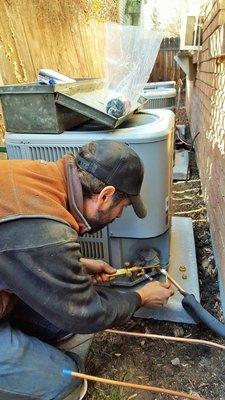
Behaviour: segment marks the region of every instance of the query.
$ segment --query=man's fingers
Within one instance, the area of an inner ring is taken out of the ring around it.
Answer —
[[[162,284],[160,285],[167,289],[170,289],[170,296],[174,295],[174,290],[169,282],[163,282],[165,283],[161,282],[160,284]]]
[[[109,276],[108,276],[104,273],[99,274],[101,275],[102,282],[106,282],[110,280]]]
[[[116,272],[116,269],[111,266],[105,262],[104,262],[103,266],[102,271],[106,273],[112,274]]]
[[[94,284],[108,282],[110,280],[109,276],[106,275],[108,274],[102,273],[97,273],[99,274],[94,274],[96,275],[92,276],[92,281]]]
[[[168,282],[160,282],[160,285],[164,287],[165,288],[169,289],[171,286],[172,285]]]
[[[97,282],[98,283],[102,283],[102,279],[101,274],[97,274],[96,273],[95,278]]]

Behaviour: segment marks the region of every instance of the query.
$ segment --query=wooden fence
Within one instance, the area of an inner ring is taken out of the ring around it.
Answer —
[[[173,80],[177,81],[179,78],[183,79],[185,75],[178,65],[174,59],[174,57],[179,50],[180,43],[179,38],[164,38],[161,45],[160,50],[150,77],[149,81],[166,81]]]
[[[0,80],[5,84],[31,82],[36,79],[38,70],[42,68],[51,68],[72,77],[99,77],[103,76],[104,54],[104,39],[102,22],[109,20],[114,21],[119,21],[119,0],[75,0],[53,0],[49,2],[45,0],[0,0],[1,5],[0,20]],[[151,81],[176,80],[181,76],[181,72],[174,59],[174,55],[179,51],[179,38],[164,38],[158,56],[150,78]]]
[[[119,16],[118,0],[91,0],[53,0],[49,1],[43,0],[0,0],[0,73],[1,79],[4,84],[31,82],[36,79],[38,70],[42,68],[51,68],[72,77],[101,77],[103,72],[104,43],[102,22],[109,20],[118,22]]]
[[[8,84],[32,82],[36,80],[39,69],[44,68],[53,69],[71,77],[102,77],[104,68],[104,34],[102,21],[119,21],[119,0],[53,0],[49,2],[45,0],[0,0],[0,84]],[[174,54],[178,51],[179,44],[172,39],[164,39],[151,77],[152,81],[176,79],[180,78],[180,70],[173,59]],[[4,129],[0,109],[0,136]]]
[[[44,68],[53,69],[71,77],[102,77],[104,65],[104,46],[103,23],[108,20],[118,22],[119,18],[119,7],[118,0],[67,0],[0,0],[0,84],[14,84],[32,82],[36,80],[39,69]],[[0,106],[0,141],[4,130]]]

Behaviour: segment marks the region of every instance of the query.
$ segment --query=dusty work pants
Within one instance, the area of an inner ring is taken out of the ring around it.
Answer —
[[[83,382],[72,377],[66,376],[62,376],[62,369],[70,369],[79,371],[82,367],[80,366],[81,362],[79,357],[73,359],[66,354],[54,347],[49,345],[34,337],[26,335],[19,330],[14,328],[6,321],[0,321],[0,400],[61,400],[66,398],[70,393],[74,392],[73,399],[76,400],[80,398],[80,393]]]

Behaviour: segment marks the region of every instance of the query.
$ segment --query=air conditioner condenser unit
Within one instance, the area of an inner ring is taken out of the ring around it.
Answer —
[[[143,106],[144,109],[164,109],[175,110],[176,93],[176,89],[172,88],[157,88],[153,89],[149,89],[142,91],[142,95],[147,101]]]
[[[160,89],[171,88],[175,88],[176,84],[176,82],[174,81],[160,81],[158,82],[149,82],[145,85],[144,90],[155,89]]]
[[[6,140],[7,151],[9,158],[43,159],[49,161],[55,161],[68,151],[76,152],[79,147],[91,141],[101,139],[123,141],[132,147],[139,155],[144,162],[145,174],[142,189],[142,196],[149,212],[147,217],[142,220],[137,218],[133,211],[132,207],[128,207],[120,218],[102,230],[92,235],[86,235],[80,238],[81,249],[84,257],[103,258],[115,267],[120,268],[126,263],[139,262],[152,249],[160,256],[160,262],[163,267],[168,268],[171,273],[187,291],[191,291],[199,298],[198,282],[192,225],[190,219],[176,217],[171,219],[171,195],[172,181],[174,126],[174,114],[168,110],[143,110],[125,122],[117,129],[109,129],[93,121],[86,123],[74,131],[68,131],[59,135],[49,134],[24,134],[6,133]],[[182,322],[194,322],[181,305],[181,295],[178,292],[162,310],[152,310],[144,308],[139,310],[137,316],[148,318],[165,319]],[[111,283],[113,287],[117,285],[120,290],[129,290],[146,278],[142,277],[134,281],[126,277],[121,281]],[[188,278],[183,282],[179,268],[179,264],[188,265]]]

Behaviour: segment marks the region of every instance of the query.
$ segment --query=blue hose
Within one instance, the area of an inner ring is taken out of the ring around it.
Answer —
[[[193,294],[185,293],[184,292],[184,297],[182,301],[182,304],[185,309],[193,318],[196,322],[200,322],[207,326],[210,329],[215,333],[225,339],[225,324],[224,324],[211,315],[208,311],[204,309],[200,303],[198,302]]]

